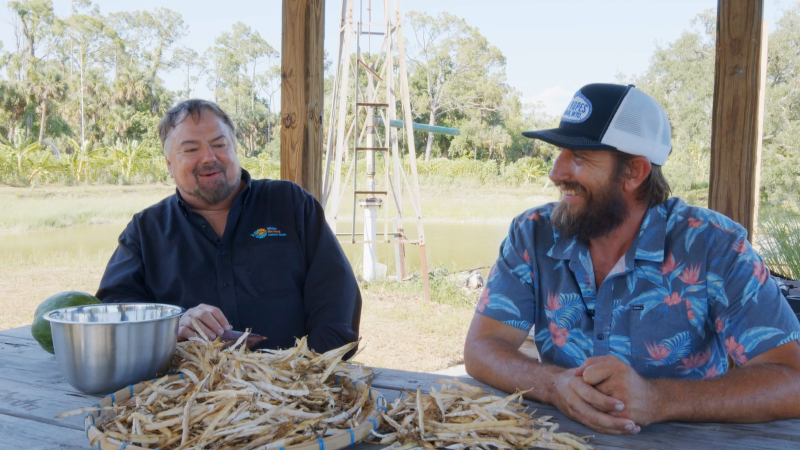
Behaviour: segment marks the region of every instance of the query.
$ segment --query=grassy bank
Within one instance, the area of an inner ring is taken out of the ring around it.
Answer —
[[[170,184],[127,185],[100,185],[21,187],[0,186],[0,233],[29,231],[59,228],[96,223],[128,222],[132,215],[174,193],[174,186]],[[497,221],[508,223],[510,219],[529,207],[556,200],[556,193],[552,188],[543,193],[541,184],[515,188],[499,187],[438,186],[425,186],[421,188],[423,216],[426,221],[473,221],[478,222]],[[339,215],[342,220],[346,220],[352,212],[352,195],[345,191]],[[407,217],[413,217],[413,210],[409,199],[405,198],[403,202]]]

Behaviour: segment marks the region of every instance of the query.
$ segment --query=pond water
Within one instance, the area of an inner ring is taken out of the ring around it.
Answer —
[[[11,261],[30,262],[43,259],[58,264],[58,259],[67,264],[72,260],[79,262],[89,254],[106,261],[116,247],[118,236],[125,227],[124,223],[103,224],[87,225],[16,234],[0,235],[0,256],[7,263]],[[440,266],[452,271],[491,266],[497,257],[499,246],[508,229],[508,223],[494,222],[487,223],[461,222],[429,222],[424,224],[426,235],[426,249],[429,271]],[[378,244],[378,261],[388,266],[387,275],[395,275],[394,245]],[[351,262],[359,274],[363,251],[363,245],[341,244]],[[408,270],[418,271],[420,258],[419,246],[407,244],[405,250]],[[408,238],[416,239],[416,228],[413,223],[406,226]],[[343,233],[348,226],[340,223],[338,230]],[[357,232],[362,230],[362,224],[357,223]],[[379,222],[378,230],[383,231],[383,224]]]

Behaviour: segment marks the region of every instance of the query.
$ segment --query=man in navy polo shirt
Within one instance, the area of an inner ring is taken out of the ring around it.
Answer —
[[[513,221],[481,297],[465,343],[465,363],[469,375],[506,391],[530,389],[526,397],[553,404],[573,419],[603,433],[638,433],[643,426],[662,421],[755,422],[800,416],[800,325],[763,263],[747,241],[746,230],[723,215],[669,197],[670,189],[660,170],[671,150],[670,123],[660,104],[633,86],[590,84],[577,91],[556,129],[523,133],[561,148],[549,177],[562,191],[562,201],[530,209]],[[524,356],[518,349],[533,326],[542,363]],[[728,356],[740,367],[728,372]]]
[[[197,335],[191,319],[212,339],[230,329],[247,330],[268,337],[263,346],[271,348],[293,347],[295,337],[308,336],[309,347],[320,353],[357,340],[361,303],[356,281],[349,263],[325,220],[322,206],[308,193],[294,183],[277,180],[254,180],[238,163],[234,126],[227,114],[214,103],[201,100],[188,100],[172,108],[161,121],[158,129],[170,175],[176,182],[175,194],[135,215],[119,239],[119,244],[104,273],[97,295],[104,302],[154,302],[178,305],[188,309],[180,321],[179,341]]]

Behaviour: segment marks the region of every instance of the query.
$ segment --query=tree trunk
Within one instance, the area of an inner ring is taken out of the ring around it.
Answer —
[[[271,132],[270,115],[271,107],[267,106],[267,127],[266,142],[268,145],[271,141]]]
[[[47,102],[45,99],[42,103],[42,113],[40,123],[40,129],[38,143],[40,145],[42,145],[46,121],[46,112]]]
[[[85,146],[85,128],[84,105],[84,84],[83,86],[84,78],[84,67],[83,60],[84,56],[81,51],[80,66],[80,96],[81,118],[81,147],[84,148]]]
[[[425,157],[425,161],[429,161],[431,157],[432,146],[434,138],[434,133],[430,132],[428,134],[426,145]]]

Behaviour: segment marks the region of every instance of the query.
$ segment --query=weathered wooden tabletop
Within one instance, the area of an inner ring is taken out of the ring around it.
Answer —
[[[85,434],[82,415],[62,419],[53,419],[58,413],[96,404],[96,397],[80,393],[67,383],[58,370],[55,357],[41,349],[32,338],[28,326],[0,332],[0,450],[15,449],[25,450],[78,449],[90,448]],[[534,404],[538,415],[553,415],[560,426],[559,431],[568,431],[580,436],[593,435],[589,444],[601,449],[705,449],[709,447],[731,449],[800,449],[800,419],[750,425],[668,423],[649,426],[636,436],[620,436],[598,435],[591,430],[567,419],[552,406]],[[406,388],[415,390],[419,384],[425,390],[442,375],[375,368],[376,377],[372,387],[378,389],[391,401]],[[353,450],[374,450],[382,447],[369,444],[353,446]],[[467,377],[461,380],[492,390]]]

